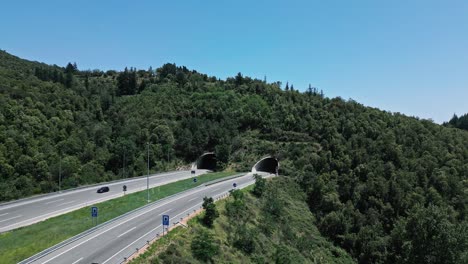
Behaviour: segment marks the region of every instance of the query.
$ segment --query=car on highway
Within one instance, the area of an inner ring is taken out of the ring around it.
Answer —
[[[196,172],[195,168],[194,170],[193,168],[191,171],[191,174],[195,174]]]
[[[108,192],[110,190],[109,187],[105,186],[100,188],[97,190],[97,193],[101,193]]]

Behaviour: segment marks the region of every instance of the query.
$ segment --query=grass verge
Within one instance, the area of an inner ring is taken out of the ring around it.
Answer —
[[[58,243],[76,235],[94,226],[90,214],[91,205],[69,213],[54,217],[38,223],[0,234],[0,263],[16,263],[33,255]],[[134,193],[93,205],[99,207],[99,223],[104,222],[147,204],[147,190]],[[220,172],[218,173],[209,173],[197,177],[198,182],[194,183],[192,178],[179,181],[150,189],[150,200],[155,201],[163,198],[200,185],[207,182],[236,174],[233,172]]]

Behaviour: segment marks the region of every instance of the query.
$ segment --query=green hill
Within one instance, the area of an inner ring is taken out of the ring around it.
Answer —
[[[216,151],[221,168],[228,167],[243,171],[249,169],[260,157],[274,154],[280,161],[280,174],[296,182],[305,194],[307,205],[314,215],[319,232],[348,253],[360,263],[468,263],[467,207],[468,203],[468,132],[435,124],[429,121],[364,106],[352,100],[331,99],[312,88],[302,92],[292,89],[282,90],[280,83],[269,83],[240,75],[222,80],[173,64],[166,64],[156,70],[126,69],[122,72],[80,71],[76,65],[68,64],[65,68],[26,61],[0,51],[0,202],[58,189],[58,174],[62,171],[62,189],[100,181],[145,174],[145,142],[151,142],[151,171],[173,169],[191,162],[204,151]]]

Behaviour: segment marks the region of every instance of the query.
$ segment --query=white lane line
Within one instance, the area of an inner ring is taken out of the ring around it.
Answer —
[[[199,199],[199,197],[195,197],[189,200],[188,201],[188,202],[192,201],[196,199]]]
[[[10,213],[3,213],[5,214],[0,214],[0,216],[3,216],[8,214]]]
[[[161,207],[170,203],[174,202],[183,198],[185,198],[185,196],[180,196],[182,197],[173,197],[176,199],[170,200],[166,202],[158,205],[153,208],[149,209],[149,210],[136,215],[120,223],[110,227],[110,228],[99,233],[87,239],[68,249],[57,255],[42,263],[43,264],[47,263],[66,253],[87,242],[107,232],[132,220]],[[193,194],[194,193],[198,193],[204,191],[204,189],[200,189],[198,190],[194,190]],[[161,226],[160,224],[159,226],[148,232],[147,234],[155,230]],[[123,248],[122,250],[114,255],[114,256],[124,250]],[[102,263],[103,264],[109,260],[109,259]],[[134,243],[133,241],[132,244]],[[130,243],[129,246],[131,245]]]
[[[133,244],[149,234],[154,231],[162,225],[160,225],[155,228],[149,231],[129,244],[125,247],[119,251],[103,262],[101,263],[103,264],[107,263],[110,260],[127,248]]]
[[[6,219],[0,221],[0,223],[3,222],[14,219],[21,217],[23,216],[21,215],[20,215]]]
[[[171,211],[172,211],[172,207],[171,209],[165,211],[160,214],[162,215]]]
[[[104,264],[126,249],[133,244],[149,234],[153,232],[157,229],[161,227],[161,225],[158,225],[158,226],[151,230],[146,233],[135,240],[131,243],[126,246],[119,251],[103,262],[102,264]],[[181,213],[177,215],[176,214],[176,218],[181,215],[185,213],[185,211]]]
[[[118,238],[120,238],[122,236],[135,229],[137,227],[134,227],[125,232],[119,235]]]
[[[85,243],[107,232],[124,224],[147,213],[151,212],[163,206],[181,199],[186,197],[184,196],[180,196],[182,197],[176,197],[178,198],[172,200],[168,200],[167,202],[160,204],[155,207],[150,209],[147,211],[143,212],[123,221],[122,222],[111,227],[87,239],[68,249],[57,255],[42,263],[43,264],[47,263],[68,252]],[[201,190],[196,190],[194,193],[200,192],[204,189],[199,189]]]
[[[0,210],[3,210],[28,204],[40,202],[45,200],[49,200],[57,197],[61,197],[65,196],[89,191],[98,187],[96,186],[90,186],[88,187],[84,187],[80,189],[72,190],[63,193],[49,194],[51,196],[41,197],[34,199],[23,201],[14,202],[14,203],[3,206],[1,206]],[[174,177],[172,181],[176,181],[179,179],[186,179],[185,176],[189,171],[177,171],[173,172],[169,172],[152,176],[150,176],[150,180],[153,178],[160,178],[165,176],[169,176],[179,174],[183,177],[179,177],[181,178]],[[146,177],[140,177],[136,179],[127,178],[127,180],[115,183],[111,182],[104,182],[98,184],[112,186],[122,184],[133,183],[131,182],[146,181]],[[189,173],[187,178],[191,177]],[[50,197],[54,195],[56,197]]]
[[[60,200],[56,200],[44,203],[47,204],[45,205],[57,202],[64,200],[65,199],[58,199]]]
[[[83,257],[81,258],[71,264],[76,264],[77,263],[83,259]]]
[[[211,191],[214,192],[215,192],[223,188],[218,188]]]
[[[61,203],[63,204],[59,204],[56,206],[60,206],[73,203],[76,201],[69,201],[71,202]]]
[[[110,195],[105,197],[90,201],[78,204],[73,205],[73,206],[57,210],[25,220],[6,226],[0,228],[0,232],[7,231],[12,227],[21,227],[25,223],[32,224],[48,218],[48,216],[50,217],[63,214],[83,207],[103,201],[110,200],[117,197],[121,196],[120,192],[116,194]],[[160,183],[149,187],[161,186],[164,184],[176,181],[182,178],[172,178],[171,180]],[[137,189],[127,191],[128,194],[140,191]],[[166,175],[166,176],[176,174],[180,172],[176,172],[172,173]],[[0,208],[0,210],[10,208],[9,207],[5,208]],[[80,190],[76,192],[86,191],[84,190]]]

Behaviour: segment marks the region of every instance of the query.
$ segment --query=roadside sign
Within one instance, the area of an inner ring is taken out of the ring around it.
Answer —
[[[98,208],[96,207],[92,207],[91,210],[91,216],[93,217],[97,217],[98,215]]]
[[[125,185],[123,185],[123,190],[124,192],[127,191],[127,186]]]
[[[195,184],[197,182],[197,178],[194,178],[193,181]]]
[[[237,184],[235,183],[233,183],[233,187],[236,188],[237,186]]]
[[[169,226],[169,215],[163,215],[162,218],[162,222],[163,226]]]

